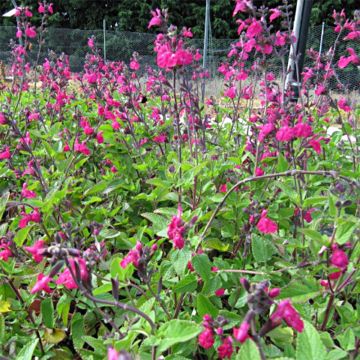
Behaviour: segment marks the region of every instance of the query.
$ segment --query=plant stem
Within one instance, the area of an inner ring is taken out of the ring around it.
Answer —
[[[26,309],[27,314],[30,321],[34,327],[35,332],[38,339],[41,352],[43,355],[45,354],[43,345],[39,331],[36,327],[36,324],[31,312],[29,309]],[[24,307],[25,309],[25,302],[22,297],[20,293],[16,287],[13,282],[10,278],[7,278],[7,281],[10,286],[15,293],[16,296],[21,303]]]

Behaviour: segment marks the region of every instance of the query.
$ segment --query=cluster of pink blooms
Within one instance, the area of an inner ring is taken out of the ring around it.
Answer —
[[[76,279],[74,279],[73,274],[76,276],[76,267],[75,262],[76,262],[80,271],[80,279],[77,281],[87,281],[89,276],[85,260],[82,258],[69,258],[70,269],[66,267],[59,275],[55,281],[50,275],[45,275],[41,272],[38,276],[37,281],[31,290],[32,295],[33,294],[40,291],[44,291],[49,293],[53,290],[49,287],[50,282],[55,282],[56,285],[62,285],[69,290],[78,288]],[[40,244],[36,250],[33,245],[31,250],[35,254],[34,257],[41,255],[41,249]]]
[[[30,223],[28,222],[40,223],[41,221],[41,215],[38,209],[36,208],[35,208],[30,212],[32,213],[27,213],[24,211],[21,212],[21,216],[22,216],[19,222],[19,228],[24,228]]]
[[[348,256],[347,255],[344,250],[341,249],[339,245],[335,243],[331,247],[331,254],[329,258],[330,264],[332,268],[337,270],[337,271],[330,273],[328,277],[329,280],[337,280],[342,274],[346,272],[349,262]],[[329,281],[327,280],[321,280],[320,283],[323,287],[328,288],[329,286]],[[343,247],[345,248],[350,247],[351,247],[351,243],[346,243]]]
[[[179,35],[169,35],[161,33],[156,37],[154,49],[157,54],[157,66],[166,70],[170,70],[192,64],[194,60],[198,61],[202,58],[198,50],[195,54],[190,50],[185,48],[184,38],[191,38],[193,35],[190,29],[184,28]],[[151,12],[153,16],[149,23],[148,27],[165,25],[166,23],[165,17],[159,9]],[[175,28],[170,28],[168,33],[174,33]]]
[[[120,266],[125,269],[129,264],[133,264],[136,269],[139,265],[139,261],[143,255],[144,249],[144,247],[140,241],[137,241],[137,242],[134,248],[130,250],[126,256],[124,257],[120,263]],[[158,249],[157,244],[153,244],[150,249],[150,256]]]
[[[259,231],[265,234],[269,234],[277,232],[278,228],[277,224],[273,221],[267,217],[267,210],[263,210],[261,214],[260,219],[257,224],[256,226]]]
[[[282,301],[278,304],[277,308],[271,316],[270,318],[274,325],[280,325],[283,319],[288,326],[299,332],[302,332],[304,328],[304,324],[299,314],[292,305],[290,300],[288,299]]]
[[[170,240],[173,242],[174,248],[178,249],[182,249],[184,247],[185,243],[184,235],[185,233],[185,224],[181,217],[182,215],[182,208],[180,204],[179,204],[178,208],[178,212],[176,216],[173,216],[173,217],[168,227],[167,234]]]
[[[0,241],[0,260],[2,260],[6,262],[9,258],[13,256],[12,252],[10,248],[10,242],[4,238],[1,238]]]
[[[224,333],[223,327],[218,324],[214,320],[210,315],[206,314],[203,318],[203,325],[205,329],[198,337],[198,344],[205,349],[209,349],[214,346],[215,340],[215,336],[217,335],[221,338],[221,343],[217,349],[218,357],[221,359],[226,359],[226,358],[230,359],[233,353],[233,340],[231,336],[225,336]]]

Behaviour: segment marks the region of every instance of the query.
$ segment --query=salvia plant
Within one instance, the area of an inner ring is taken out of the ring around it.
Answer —
[[[53,13],[53,5],[43,1],[37,9],[42,18],[40,29],[31,25],[32,9],[20,7],[16,10],[17,30],[12,46],[12,58],[7,70],[12,82],[0,82],[0,222],[0,352],[3,359],[218,359],[270,359],[323,360],[358,359],[360,347],[359,273],[359,120],[358,94],[350,93],[337,74],[359,65],[360,17],[347,17],[344,11],[333,14],[337,39],[331,48],[321,54],[310,48],[303,73],[299,74],[297,58],[292,59],[301,81],[295,85],[287,80],[289,51],[297,42],[291,30],[293,11],[287,2],[275,9],[255,6],[251,0],[236,0],[234,12],[239,37],[218,69],[224,84],[223,96],[201,97],[209,75],[201,66],[201,53],[188,44],[193,32],[169,24],[167,10],[153,10],[149,27],[158,31],[154,46],[157,68],[146,68],[135,52],[129,62],[105,61],[91,36],[82,73],[71,73],[68,57],[50,52],[41,64],[48,15]],[[272,72],[271,62],[274,58],[282,69],[279,75]],[[346,43],[347,51],[339,56],[336,51],[340,42]],[[33,54],[34,42],[38,42],[37,54]]]

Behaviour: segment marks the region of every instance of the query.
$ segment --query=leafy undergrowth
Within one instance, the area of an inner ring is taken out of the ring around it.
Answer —
[[[28,359],[179,359],[262,359],[330,360],[359,358],[359,224],[359,107],[347,99],[347,89],[338,83],[336,101],[332,95],[336,73],[359,64],[355,49],[360,35],[358,19],[346,21],[344,13],[334,15],[338,41],[349,41],[349,51],[336,60],[331,51],[321,56],[312,50],[309,54],[316,64],[304,71],[298,100],[290,86],[283,90],[286,68],[279,83],[268,67],[266,57],[273,56],[284,64],[293,39],[285,28],[292,14],[288,5],[272,10],[254,8],[250,1],[237,0],[234,15],[245,12],[247,20],[238,20],[240,38],[219,70],[224,77],[224,98],[201,101],[201,84],[207,75],[200,66],[201,53],[186,46],[191,30],[168,27],[166,11],[155,10],[149,25],[160,29],[155,45],[158,69],[143,69],[135,53],[128,65],[121,62],[104,62],[92,37],[88,42],[89,48],[83,73],[71,74],[66,56],[51,53],[42,65],[31,67],[27,62],[35,36],[41,43],[48,13],[53,10],[48,3],[39,6],[43,21],[40,29],[31,28],[29,8],[17,9],[19,44],[13,44],[12,84],[1,84],[0,213],[0,352],[5,358]],[[273,34],[270,25],[275,23],[280,30]]]

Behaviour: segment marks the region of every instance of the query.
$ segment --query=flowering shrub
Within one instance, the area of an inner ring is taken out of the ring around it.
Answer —
[[[17,42],[12,44],[11,84],[0,84],[0,189],[0,353],[11,358],[152,359],[342,359],[359,357],[360,337],[358,301],[360,244],[358,240],[359,210],[359,107],[341,83],[334,93],[329,83],[343,67],[358,66],[359,19],[347,19],[344,12],[333,14],[338,40],[350,43],[347,52],[336,60],[333,47],[323,56],[310,49],[309,54],[315,65],[304,70],[298,90],[286,83],[288,50],[296,41],[289,30],[292,9],[286,4],[276,9],[258,8],[249,0],[237,0],[233,16],[247,15],[237,21],[239,38],[218,70],[224,79],[224,97],[201,100],[202,82],[209,76],[200,66],[200,51],[187,46],[192,30],[169,25],[167,11],[154,10],[148,27],[159,29],[154,48],[158,69],[143,69],[136,52],[128,63],[104,61],[93,37],[88,40],[89,49],[82,74],[71,73],[67,56],[50,53],[44,63],[31,66],[27,60],[34,40],[42,44],[48,15],[54,13],[51,3],[38,4],[42,20],[39,30],[31,25],[32,8],[17,8]],[[268,68],[268,56],[276,56],[283,65],[283,75],[277,78]],[[272,32],[276,21],[280,30]]]

